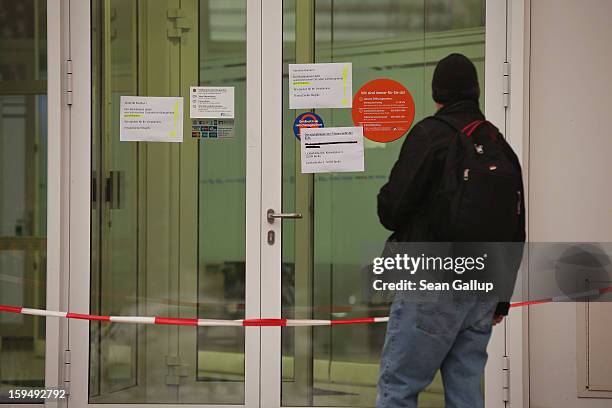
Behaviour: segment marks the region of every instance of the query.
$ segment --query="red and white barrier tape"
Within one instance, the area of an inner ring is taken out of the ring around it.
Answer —
[[[197,326],[201,327],[210,326],[247,326],[270,327],[322,326],[331,325],[359,324],[387,322],[389,317],[375,317],[335,320],[317,320],[270,318],[229,320],[215,319],[201,319],[158,317],[122,316],[104,316],[52,311],[0,305],[0,312],[5,312],[35,316],[55,317],[96,321],[103,321],[121,323],[148,324],[167,325]]]
[[[388,321],[389,317],[371,317],[347,319],[322,320],[269,318],[229,320],[217,319],[202,319],[158,317],[122,316],[105,316],[55,311],[0,305],[0,312],[5,312],[25,315],[66,318],[94,321],[102,321],[120,323],[145,324],[190,326],[207,327],[216,326],[275,327],[331,326],[336,325],[382,323]],[[612,293],[612,286],[569,295],[560,296],[538,300],[527,301],[512,303],[510,307],[521,307],[539,304],[569,301],[582,298]]]
[[[561,302],[565,302],[583,298],[587,298],[602,295],[608,293],[612,293],[612,286],[607,288],[595,289],[583,292],[575,293],[568,295],[562,295],[554,297],[537,300],[518,302],[511,304],[510,307],[520,307],[540,304]]]

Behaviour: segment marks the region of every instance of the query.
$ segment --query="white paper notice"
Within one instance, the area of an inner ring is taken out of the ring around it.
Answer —
[[[352,107],[352,63],[321,63],[319,64],[289,64],[289,101],[290,109],[333,108],[348,108]]]
[[[180,97],[153,97],[121,96],[120,101],[120,141],[182,142],[183,138],[183,99]]]
[[[202,87],[199,86],[190,88],[190,118],[234,119],[234,87]]]
[[[364,171],[364,158],[363,127],[339,127],[337,128],[301,128],[301,157],[302,173],[347,172],[357,172]]]

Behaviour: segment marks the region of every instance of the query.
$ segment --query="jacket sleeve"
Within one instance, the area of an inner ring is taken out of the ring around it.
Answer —
[[[509,312],[510,304],[509,302],[498,302],[494,313],[495,316],[507,316]]]
[[[401,230],[409,220],[411,215],[417,210],[429,183],[432,171],[433,158],[431,146],[431,138],[420,125],[416,125],[406,137],[401,149],[399,157],[392,169],[387,183],[382,187],[378,195],[378,214],[381,224],[386,228],[392,231]]]
[[[520,204],[521,214],[519,220],[519,224],[514,241],[514,243],[508,243],[510,254],[508,260],[509,264],[508,272],[511,277],[505,292],[503,295],[504,301],[498,303],[495,311],[495,315],[507,316],[509,311],[510,305],[509,299],[512,295],[513,290],[516,283],[516,279],[523,259],[524,248],[524,244],[526,240],[526,212],[524,188],[521,183],[521,189],[522,199]],[[519,159],[515,159],[516,165],[520,167]]]

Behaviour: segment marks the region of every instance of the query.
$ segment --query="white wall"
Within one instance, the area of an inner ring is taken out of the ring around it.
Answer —
[[[531,242],[582,242],[589,241],[612,242],[612,133],[611,129],[612,109],[612,24],[612,0],[530,0],[529,129],[528,152],[529,234]],[[532,408],[595,408],[612,406],[612,399],[578,398],[578,378],[577,361],[587,354],[578,344],[576,335],[585,330],[580,321],[575,303],[531,306],[529,313],[529,328],[530,400]],[[612,314],[612,304],[607,302],[606,306]],[[608,337],[612,337],[612,328],[608,329]],[[610,347],[608,355],[612,354],[612,342]]]

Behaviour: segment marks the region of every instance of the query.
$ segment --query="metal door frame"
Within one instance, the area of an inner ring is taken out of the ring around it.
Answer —
[[[262,118],[265,118],[265,132],[263,132],[262,167],[263,180],[260,218],[265,221],[264,209],[271,208],[281,212],[282,200],[282,60],[282,0],[263,1],[261,41],[266,45],[262,52],[262,88],[266,90],[262,95]],[[507,125],[507,109],[504,105],[507,92],[505,87],[507,60],[507,1],[487,0],[486,5],[485,114],[494,123]],[[281,312],[281,223],[263,225],[260,236],[261,248],[261,287],[268,289],[273,296],[262,296],[261,303],[262,317],[279,317]],[[277,327],[265,327],[261,333],[261,368],[262,372],[261,385],[261,406],[270,407],[281,407],[281,329]],[[502,326],[495,329],[488,348],[489,360],[485,373],[485,403],[488,408],[504,408],[506,405],[503,399],[504,385],[503,357],[506,353],[506,333]],[[268,231],[274,231],[276,245],[266,245],[266,236]],[[511,142],[516,148],[522,145],[510,137]]]
[[[91,135],[91,48],[90,5],[87,1],[48,0],[49,42],[49,230],[49,257],[47,307],[52,310],[66,310],[69,302],[71,311],[84,313],[89,311],[91,139],[82,135]],[[280,245],[266,245],[266,235],[269,229],[275,230],[277,242],[281,242],[280,222],[270,226],[265,223],[265,208],[281,208],[282,65],[282,0],[248,0],[247,5],[247,73],[249,80],[247,84],[247,227],[247,318],[280,317],[280,276],[281,254]],[[48,385],[60,385],[69,371],[72,381],[72,406],[88,406],[89,341],[89,326],[86,322],[47,320],[46,380]],[[279,407],[281,386],[280,328],[268,327],[263,328],[247,327],[247,335],[253,341],[246,341],[245,406]],[[507,28],[506,23],[507,11],[505,2],[487,0],[486,49],[486,112],[488,117],[498,123],[505,123],[503,63],[506,59]],[[503,407],[501,358],[506,349],[504,336],[498,328],[489,345],[490,360],[486,373],[486,407]],[[63,87],[65,83],[65,61],[70,58],[73,62],[72,86],[74,90],[71,109],[65,105]],[[63,352],[70,349],[70,364],[64,364]],[[510,138],[514,146],[521,146],[522,137],[515,140],[514,133]],[[135,408],[152,406],[145,404],[134,404]],[[177,408],[191,405],[164,405]],[[265,146],[262,150],[262,139],[265,135]]]
[[[530,0],[505,0],[507,17],[506,34],[506,57],[510,64],[508,72],[510,79],[507,89],[509,94],[509,102],[506,111],[506,135],[510,142],[523,166],[523,170],[527,204],[529,196],[529,173],[528,158],[529,122],[529,43],[530,39],[529,18]],[[529,307],[512,309],[504,323],[505,339],[505,355],[509,356],[508,391],[508,406],[522,407],[529,408],[528,339],[528,325]],[[523,266],[522,273],[516,287],[523,297],[528,296],[529,264]],[[527,219],[527,240],[529,240],[529,224]]]
[[[63,50],[61,60],[71,59],[73,68],[72,79],[73,98],[66,123],[69,128],[69,137],[62,145],[68,155],[61,163],[68,163],[68,167],[61,177],[62,184],[68,191],[67,201],[62,203],[62,209],[67,210],[68,228],[67,234],[56,235],[63,248],[68,272],[61,286],[68,289],[64,304],[54,305],[59,310],[68,310],[79,313],[89,313],[90,266],[91,150],[91,6],[89,1],[75,0],[63,0],[65,12],[69,14],[70,24],[68,39],[69,49]],[[261,77],[261,0],[248,0],[247,5],[247,96],[247,135],[246,248],[246,318],[260,318],[260,226],[261,188]],[[65,323],[67,327],[67,340],[55,350],[54,354],[64,355],[63,350],[71,350],[66,355],[70,365],[59,363],[55,365],[69,366],[69,370],[59,368],[60,377],[70,380],[71,396],[68,405],[77,407],[98,406],[88,402],[89,356],[89,325],[87,321],[71,320]],[[260,387],[260,328],[247,326],[245,336],[245,405],[205,405],[210,408],[235,407],[259,407]],[[196,404],[129,404],[135,408],[158,406],[180,408],[201,406]],[[110,408],[123,406],[123,404],[103,404]]]
[[[67,306],[67,295],[66,291],[68,279],[67,273],[68,251],[67,241],[68,225],[69,178],[67,177],[69,148],[68,140],[69,130],[70,112],[66,102],[64,91],[66,67],[64,61],[68,59],[70,54],[69,33],[69,19],[68,0],[47,0],[47,64],[48,130],[47,185],[47,257],[46,308],[50,310],[64,310]],[[47,388],[64,387],[64,375],[63,352],[67,347],[67,322],[56,318],[47,318],[46,323],[45,348],[45,384]],[[43,406],[62,406],[62,404],[48,402]],[[30,406],[42,407],[42,404]]]

